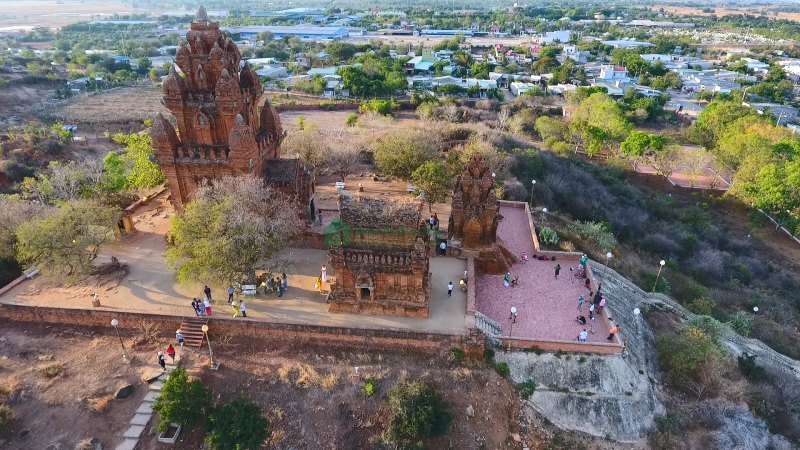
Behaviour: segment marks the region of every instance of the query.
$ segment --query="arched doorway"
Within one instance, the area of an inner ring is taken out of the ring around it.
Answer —
[[[482,225],[477,218],[473,216],[465,223],[464,228],[464,241],[463,245],[467,248],[474,248],[480,245],[482,232]]]

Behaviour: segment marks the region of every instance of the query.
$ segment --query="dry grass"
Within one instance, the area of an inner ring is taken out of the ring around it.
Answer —
[[[43,367],[42,370],[43,375],[48,379],[52,379],[64,374],[64,368],[62,364],[57,363]]]
[[[377,380],[382,380],[386,378],[390,374],[390,370],[381,366],[377,366],[373,367],[367,366],[369,367],[362,367],[360,370],[360,374],[364,379],[371,378]]]
[[[53,360],[54,358],[55,357],[51,354],[44,354],[39,356],[38,355],[38,360],[44,362],[48,362]]]
[[[316,387],[320,387],[327,390],[333,389],[339,382],[339,376],[332,372],[326,375],[322,375],[313,367],[306,364],[283,363],[277,370],[278,376],[281,382],[294,385],[298,387],[308,389]]]
[[[94,449],[94,445],[91,438],[86,438],[77,443],[75,447],[75,450],[92,450]]]
[[[108,408],[109,404],[113,401],[114,397],[111,395],[107,395],[105,396],[92,398],[88,399],[88,409],[93,412],[99,414],[104,412]]]
[[[286,432],[283,428],[284,422],[286,415],[285,411],[280,407],[275,406],[266,415],[271,429],[270,436],[268,441],[271,448],[278,448],[286,436]]]
[[[474,372],[470,369],[465,367],[458,367],[448,372],[449,376],[457,380],[464,380],[472,377]]]

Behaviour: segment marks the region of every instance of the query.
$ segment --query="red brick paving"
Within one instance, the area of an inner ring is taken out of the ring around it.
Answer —
[[[584,281],[570,276],[570,267],[577,269],[577,258],[569,260],[559,258],[555,261],[541,261],[532,259],[534,252],[529,225],[524,209],[501,206],[500,212],[504,217],[498,228],[498,236],[511,252],[520,255],[526,251],[531,259],[525,263],[516,263],[511,270],[512,279],[519,275],[519,286],[505,288],[502,275],[483,275],[478,278],[476,289],[477,310],[501,324],[505,337],[512,331],[512,337],[536,339],[565,340],[575,340],[584,327],[577,323],[577,298],[582,293],[587,300],[582,307],[582,314],[588,318],[588,294],[583,287]],[[589,334],[589,342],[606,342],[610,326],[601,314],[594,325],[595,334]],[[517,306],[517,319],[511,330],[510,311],[511,306]],[[561,265],[560,275],[556,280],[553,271],[557,263]]]

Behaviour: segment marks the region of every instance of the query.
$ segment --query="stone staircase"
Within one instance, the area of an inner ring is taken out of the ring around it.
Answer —
[[[475,315],[475,322],[476,328],[483,332],[490,344],[497,347],[500,343],[500,340],[502,328],[500,324],[476,310]]]
[[[171,358],[167,357],[166,371],[161,372],[160,367],[152,368],[154,375],[149,377],[149,391],[143,399],[141,404],[130,421],[130,425],[123,435],[123,440],[120,444],[116,446],[115,450],[134,450],[152,417],[153,413],[152,406],[153,403],[159,395],[163,385],[163,381],[175,368],[180,366],[182,350],[179,350],[174,363],[172,362]]]
[[[180,327],[184,337],[185,346],[198,348],[202,345],[204,338],[204,334],[202,330],[202,326],[208,324],[208,319],[204,317],[183,317]]]

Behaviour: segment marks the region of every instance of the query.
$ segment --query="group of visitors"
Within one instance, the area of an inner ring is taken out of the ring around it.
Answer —
[[[431,230],[439,230],[439,220],[438,215],[435,213],[431,215],[428,221],[428,225]]]
[[[585,341],[589,333],[595,334],[593,328],[597,315],[601,314],[605,309],[606,303],[606,299],[602,292],[602,282],[598,286],[597,292],[591,292],[591,281],[587,277],[585,285],[591,300],[588,307],[588,313],[590,324],[590,329],[588,332],[585,328],[578,336],[577,341]],[[577,300],[578,305],[577,307],[579,314],[576,318],[577,322],[581,325],[585,325],[587,321],[586,317],[581,314],[583,305],[586,301],[582,293]],[[619,332],[620,326],[617,325],[611,328],[610,333],[606,340],[613,341],[614,335]],[[585,267],[585,261],[582,257],[583,265],[578,269],[581,270]]]
[[[167,355],[171,358],[173,364],[175,363],[176,351],[172,344],[169,344],[166,350]],[[166,369],[166,360],[162,351],[159,351],[157,357],[158,355],[158,362],[163,371],[167,370]]]
[[[209,296],[205,300],[201,300],[197,298],[193,298],[191,304],[192,307],[196,316],[203,317],[212,315],[212,310],[210,298],[210,289],[209,291]]]
[[[504,276],[503,281],[504,287],[518,286],[519,284],[519,276],[515,276],[512,278],[511,272],[507,272]]]

